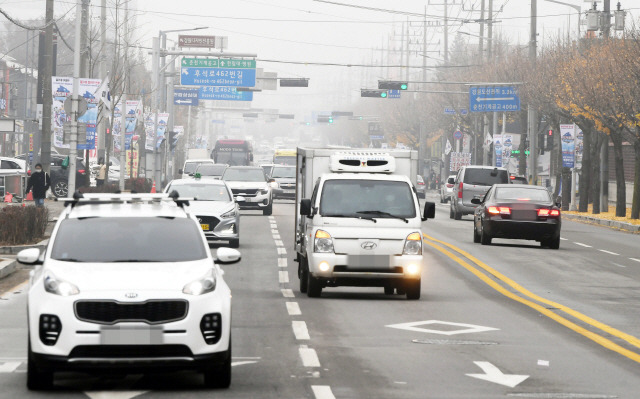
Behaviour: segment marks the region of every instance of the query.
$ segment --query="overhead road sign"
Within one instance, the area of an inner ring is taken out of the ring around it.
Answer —
[[[199,106],[199,88],[174,88],[174,105],[193,106]]]
[[[370,139],[373,140],[383,140],[384,138],[384,136],[382,135],[370,135]]]
[[[407,90],[408,88],[408,82],[395,81],[391,81],[379,80],[378,83],[378,89],[391,90]]]
[[[215,100],[238,101],[253,101],[253,92],[247,91],[238,91],[235,87],[213,86],[204,86],[199,88],[199,92],[198,94],[200,100]]]
[[[382,98],[386,98],[388,94],[386,90],[365,89],[361,89],[361,97],[371,97]]]
[[[179,35],[178,40],[178,46],[182,48],[214,48],[223,49],[228,48],[228,37],[226,36],[193,35]]]
[[[296,78],[292,79],[288,78],[280,78],[280,87],[308,87],[309,79],[307,78],[302,78],[298,79]]]
[[[295,119],[295,115],[293,114],[280,114],[278,115],[279,119]]]
[[[332,111],[331,115],[335,117],[345,116],[349,117],[353,116],[353,112],[337,111]]]
[[[222,86],[245,87],[254,87],[256,82],[256,69],[221,68],[197,67],[182,67],[181,76],[181,85],[194,86]]]
[[[246,118],[258,118],[258,113],[243,113],[243,117]]]
[[[181,61],[181,67],[208,68],[237,68],[244,69],[242,68],[255,69],[256,67],[256,60],[240,59],[236,59],[232,58],[228,59],[208,58],[183,58]]]
[[[518,89],[514,86],[474,86],[469,88],[469,108],[471,112],[511,112],[520,110],[520,99],[518,95]]]
[[[323,115],[319,115],[317,118],[317,122],[320,123],[333,123],[333,116]]]

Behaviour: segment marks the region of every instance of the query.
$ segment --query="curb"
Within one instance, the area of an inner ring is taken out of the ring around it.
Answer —
[[[4,261],[0,261],[0,279],[1,279],[8,276],[14,272],[17,268],[17,261],[15,260],[6,260]]]
[[[633,233],[640,233],[640,225],[636,225],[628,223],[612,220],[601,219],[589,216],[583,215],[575,215],[564,213],[562,217],[573,221],[582,222],[611,228],[619,230],[627,231]]]

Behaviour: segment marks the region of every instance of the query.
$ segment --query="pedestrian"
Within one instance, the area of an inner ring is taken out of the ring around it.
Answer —
[[[25,197],[29,191],[32,191],[33,196],[36,206],[43,206],[46,193],[50,186],[50,178],[48,174],[43,171],[42,164],[39,163],[35,165],[35,170],[29,178],[27,184]]]
[[[100,167],[96,180],[96,184],[98,187],[103,185],[105,181],[106,177],[106,165],[104,159],[105,158],[100,158],[99,163]]]

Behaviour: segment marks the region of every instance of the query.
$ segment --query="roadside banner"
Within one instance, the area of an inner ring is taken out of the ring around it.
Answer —
[[[54,76],[52,79],[52,93],[53,97],[52,110],[52,118],[53,146],[61,148],[69,148],[69,144],[64,144],[63,135],[63,124],[71,119],[64,112],[64,101],[73,94],[73,77],[60,77]],[[82,116],[78,118],[78,122],[86,123],[86,143],[77,145],[77,150],[88,150],[95,149],[96,129],[99,99],[93,95],[101,85],[101,80],[97,79],[93,79],[79,78],[79,94],[87,101],[87,110]]]
[[[503,167],[507,167],[509,163],[510,158],[513,147],[513,135],[511,134],[503,134],[502,137],[502,146],[503,144],[502,153],[502,165]]]
[[[572,168],[575,166],[575,131],[576,127],[575,124],[560,124],[560,131],[561,141],[562,157],[563,167]]]
[[[157,119],[158,121],[156,133],[156,145],[158,149],[165,138],[165,135],[167,127],[169,117],[169,113],[159,113]]]
[[[151,113],[144,113],[144,120],[145,142],[145,150],[152,151],[154,150],[154,144],[156,135],[154,130],[155,118],[155,114]]]
[[[494,134],[494,144],[495,166],[498,167],[502,167],[503,149],[503,139],[501,134]]]
[[[584,139],[583,132],[576,124],[576,129],[575,152],[575,166],[578,170],[582,168],[583,148],[583,143]]]
[[[449,140],[450,139],[447,139],[445,149],[445,155],[448,155],[452,150],[452,146]]]

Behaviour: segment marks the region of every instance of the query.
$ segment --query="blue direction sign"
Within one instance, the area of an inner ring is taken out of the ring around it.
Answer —
[[[448,107],[444,108],[444,114],[449,115],[454,115],[456,114],[456,110],[453,108]]]
[[[189,89],[181,88],[174,88],[174,105],[196,106],[200,105],[199,104],[199,90],[196,88],[187,88]]]
[[[399,90],[388,90],[388,97],[386,98],[393,98],[398,99],[396,98],[401,98],[401,91]]]
[[[222,86],[245,87],[254,87],[256,82],[256,69],[224,68],[194,67],[181,67],[181,85],[194,86]]]
[[[507,112],[520,110],[520,101],[517,88],[513,86],[478,86],[469,88],[469,108],[471,112]]]
[[[199,96],[200,100],[216,100],[239,101],[253,101],[253,92],[242,91],[238,92],[235,87],[213,86],[209,86],[207,87],[200,87],[199,92]]]

